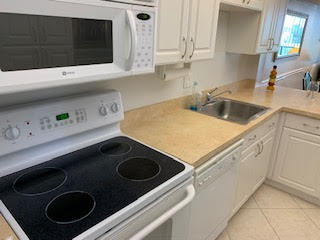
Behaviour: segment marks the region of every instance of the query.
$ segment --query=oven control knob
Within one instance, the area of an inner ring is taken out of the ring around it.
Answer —
[[[20,134],[20,129],[16,127],[7,127],[9,128],[5,129],[4,134],[5,139],[10,140],[14,140],[18,138],[19,138]]]
[[[119,110],[118,104],[117,103],[113,103],[111,106],[111,110],[113,113],[117,113]]]
[[[102,106],[99,108],[99,112],[101,116],[106,116],[108,114],[107,109],[105,106]]]

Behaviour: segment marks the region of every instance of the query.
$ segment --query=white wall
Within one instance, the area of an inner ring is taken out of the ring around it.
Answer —
[[[276,62],[273,62],[273,54],[265,54],[261,55],[260,59],[259,68],[258,81],[262,81],[268,78],[268,77],[273,65],[277,65],[279,74],[285,73],[301,68],[303,68],[312,64],[315,62],[320,61],[320,5],[318,4],[312,3],[306,0],[290,0],[288,7],[290,9],[298,12],[302,12],[309,15],[309,17],[300,56],[276,60]]]
[[[0,97],[0,106],[15,104],[23,102],[33,101],[50,97],[65,96],[70,94],[104,88],[110,88],[118,90],[122,93],[125,109],[127,110],[183,96],[191,93],[191,89],[183,89],[183,80],[181,79],[165,82],[158,78],[155,73],[150,75],[140,76],[128,78],[118,79],[97,83],[86,84],[78,86],[73,86],[25,93]],[[225,54],[225,48],[228,20],[228,12],[220,12],[219,23],[217,35],[216,54],[214,60],[202,61],[196,62],[192,64],[192,69],[191,80],[197,80],[201,90],[211,88],[244,79],[248,78],[255,79],[259,60],[258,56],[250,56],[234,54]]]

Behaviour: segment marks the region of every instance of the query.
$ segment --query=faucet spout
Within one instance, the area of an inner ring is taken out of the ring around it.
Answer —
[[[217,90],[217,88],[207,93],[207,103],[210,102],[212,102],[216,100],[214,99],[221,95],[226,93],[231,94],[232,94],[232,91],[230,90],[226,90],[215,95],[212,95],[213,92]]]

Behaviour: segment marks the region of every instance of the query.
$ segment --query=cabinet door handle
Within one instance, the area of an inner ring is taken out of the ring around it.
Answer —
[[[191,40],[190,40],[192,44],[193,47],[191,55],[189,57],[191,60],[194,54],[195,48],[195,42],[192,37]]]
[[[185,49],[184,50],[183,56],[182,54],[181,59],[185,58],[187,50],[187,44],[186,39],[184,36],[182,40],[183,41]]]
[[[272,40],[270,38],[268,41],[268,50],[267,48],[268,51],[272,49],[271,44],[272,46]]]
[[[264,142],[262,140],[260,144],[261,144],[261,150],[259,154],[260,155],[264,150]]]
[[[260,150],[261,146],[260,148],[260,141],[257,145],[258,149],[258,151],[255,155],[255,157],[256,157],[260,155],[261,148]]]
[[[319,130],[320,128],[319,126],[312,126],[308,124],[304,123],[303,124],[304,127],[315,128],[317,130]]]
[[[271,45],[271,49],[269,50],[272,50],[274,46],[274,39],[272,38],[271,40],[272,44]]]

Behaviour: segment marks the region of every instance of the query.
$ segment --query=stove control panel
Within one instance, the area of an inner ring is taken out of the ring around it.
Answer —
[[[14,108],[0,112],[0,147],[2,150],[0,154],[3,155],[37,145],[90,130],[96,128],[119,122],[124,118],[123,109],[120,94],[115,91],[106,91],[106,92],[88,95],[79,95],[72,97],[60,99],[56,99],[51,101]]]

